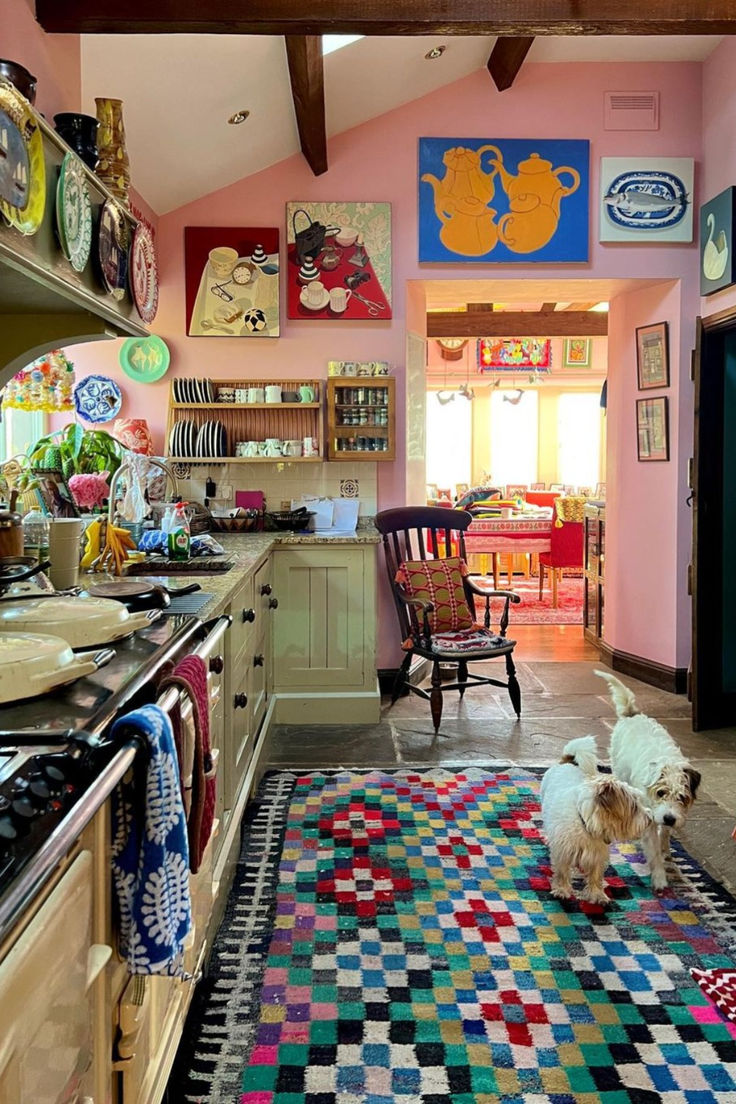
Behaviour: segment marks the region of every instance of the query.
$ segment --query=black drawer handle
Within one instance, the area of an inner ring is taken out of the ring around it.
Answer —
[[[245,609],[245,607],[242,611],[242,622],[254,622],[256,614],[254,609]]]
[[[261,595],[267,596],[271,594],[272,588],[270,584],[266,583],[261,586],[260,591]]]
[[[258,654],[253,656],[253,667],[262,667],[264,664],[264,654]]]
[[[274,597],[270,597],[268,605],[270,609],[278,609],[278,599]]]
[[[246,708],[248,701],[247,696],[245,692],[241,692],[234,695],[233,704],[235,709],[242,708]]]
[[[224,659],[222,655],[214,655],[209,662],[209,671],[215,674],[221,674],[224,668]]]

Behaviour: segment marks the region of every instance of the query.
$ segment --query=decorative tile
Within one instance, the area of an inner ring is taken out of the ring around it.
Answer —
[[[347,478],[341,480],[339,485],[340,489],[340,497],[347,498],[357,498],[359,495],[359,482],[358,478]]]

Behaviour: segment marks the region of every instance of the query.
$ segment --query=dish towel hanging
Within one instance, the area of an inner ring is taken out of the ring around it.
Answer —
[[[134,736],[143,742],[146,753],[137,756],[131,780],[122,781],[112,794],[112,872],[119,913],[119,949],[131,973],[181,975],[183,944],[191,928],[191,910],[188,842],[177,759],[170,719],[157,705],[147,705],[118,719],[112,727],[112,738],[124,739]]]
[[[192,704],[194,727],[194,750],[191,774],[191,793],[184,793],[185,808],[187,808],[187,825],[191,872],[197,872],[212,831],[216,801],[216,774],[211,755],[209,716],[209,696],[206,665],[200,657],[191,654],[180,661],[171,674],[162,680],[160,689],[176,686],[188,696]],[[189,761],[186,743],[186,731],[182,721],[180,708],[176,707],[172,712],[174,737],[180,758],[180,766]],[[181,770],[182,776],[185,780],[188,772]]]

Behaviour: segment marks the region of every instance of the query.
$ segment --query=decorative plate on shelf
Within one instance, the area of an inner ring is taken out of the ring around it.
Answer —
[[[86,266],[90,254],[92,237],[92,226],[91,203],[84,169],[80,160],[74,153],[70,152],[65,155],[60,168],[56,196],[56,219],[59,241],[63,252],[76,272],[82,272]]]
[[[130,260],[130,283],[133,299],[142,320],[149,325],[154,319],[157,312],[159,293],[157,262],[152,232],[145,223],[139,222],[133,235]]]
[[[0,160],[0,213],[24,235],[33,235],[42,223],[46,198],[46,180],[42,138],[39,126],[29,105],[10,84],[0,83],[0,134],[2,138],[0,146],[4,156]]]
[[[76,411],[81,417],[90,422],[97,423],[107,422],[113,420],[119,412],[122,404],[122,394],[116,382],[109,377],[98,375],[90,375],[78,383],[74,389],[74,399]]]
[[[170,353],[165,341],[154,334],[144,338],[130,338],[124,342],[119,354],[119,361],[123,370],[129,377],[137,382],[150,383],[157,381],[165,374],[169,367],[170,361]]]
[[[129,227],[121,206],[113,200],[107,199],[101,208],[98,231],[98,257],[102,282],[105,290],[117,300],[124,298],[127,282],[128,254],[130,239]]]

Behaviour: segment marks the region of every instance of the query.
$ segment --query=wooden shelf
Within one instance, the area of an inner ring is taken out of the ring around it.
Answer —
[[[223,457],[189,457],[167,456],[168,463],[208,464],[283,463],[313,463],[322,461],[322,456],[284,456],[266,457],[262,456],[252,457],[229,456]]]
[[[282,410],[319,410],[321,406],[320,402],[300,403],[219,403],[173,403],[169,406],[174,410],[202,410],[213,409],[235,411],[260,410],[277,411]]]

